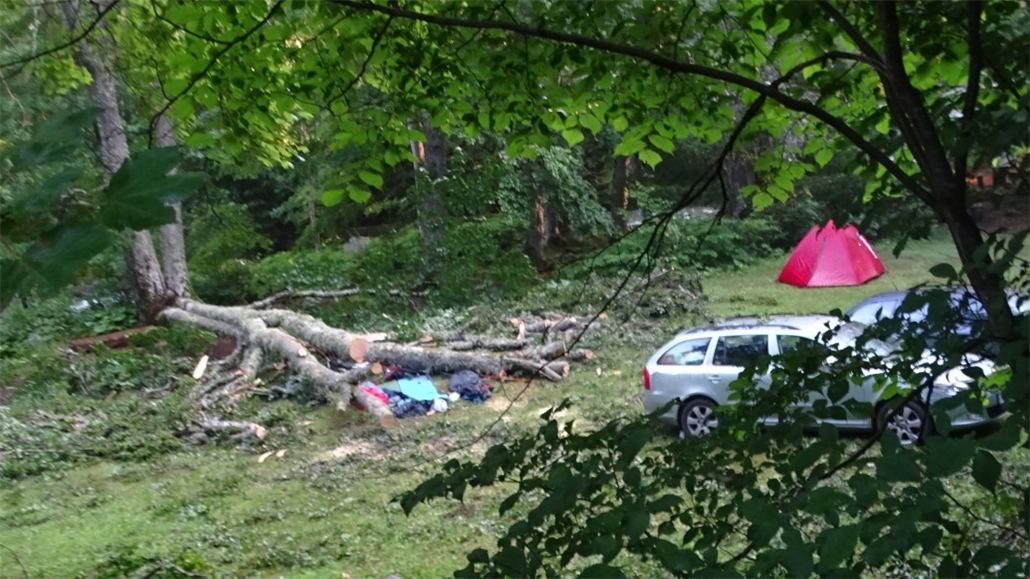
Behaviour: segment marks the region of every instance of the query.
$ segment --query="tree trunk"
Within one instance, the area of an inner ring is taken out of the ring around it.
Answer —
[[[756,182],[753,156],[747,150],[735,150],[727,156],[724,167],[724,174],[726,190],[726,211],[729,216],[737,218],[745,217],[750,211],[750,206],[744,198],[741,190],[746,186]]]
[[[426,137],[425,143],[411,142],[412,151],[418,159],[415,178],[419,194],[417,213],[417,221],[419,233],[427,254],[432,259],[440,243],[444,213],[439,194],[436,189],[438,180],[445,176],[447,168],[445,135],[441,131],[431,126],[428,114],[423,114],[421,128]]]
[[[555,224],[553,210],[546,201],[546,196],[542,191],[538,191],[530,208],[530,221],[527,229],[526,250],[529,257],[538,271],[545,271],[551,268],[544,252],[552,239]]]
[[[947,226],[957,250],[961,261],[966,267],[965,272],[974,291],[982,303],[987,306],[992,335],[996,338],[1003,339],[1011,336],[1014,329],[1014,318],[1009,307],[1001,276],[990,269],[992,262],[988,254],[978,255],[978,250],[982,247],[984,242],[980,231],[965,205],[964,182],[960,182],[959,186],[963,188],[963,192],[950,194],[947,202],[940,205],[937,212]]]
[[[117,99],[117,86],[112,70],[112,54],[115,47],[109,45],[96,49],[83,41],[77,46],[76,61],[89,71],[92,77],[89,92],[93,104],[102,110],[95,123],[99,146],[99,155],[104,173],[104,184],[108,183],[129,155],[123,120]],[[133,286],[137,293],[137,304],[141,322],[150,323],[165,304],[166,290],[157,255],[149,232],[135,232],[127,260]],[[78,0],[71,0],[60,5],[66,26],[74,31],[79,24],[82,5]],[[105,9],[114,0],[101,0],[95,7],[100,10]]]
[[[171,297],[180,297],[188,295],[188,283],[189,277],[186,259],[181,203],[175,203],[171,205],[175,213],[175,221],[160,227],[161,250],[161,260],[166,294]],[[162,114],[158,117],[156,141],[159,147],[172,147],[176,146],[174,130],[171,120]]]
[[[610,213],[616,224],[622,229],[626,229],[626,219],[622,212],[630,208],[630,199],[629,180],[635,164],[635,156],[616,156],[612,163],[612,174],[610,198]]]

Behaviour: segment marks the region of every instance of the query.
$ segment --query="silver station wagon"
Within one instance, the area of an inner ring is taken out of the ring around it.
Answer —
[[[676,401],[660,418],[662,422],[678,427],[684,437],[705,435],[718,426],[717,406],[731,404],[729,386],[742,371],[745,363],[762,355],[774,356],[803,345],[817,345],[818,336],[832,327],[838,328],[826,354],[831,357],[833,346],[851,343],[864,326],[857,324],[840,327],[840,319],[830,316],[778,316],[762,322],[754,318],[733,320],[712,326],[683,331],[656,351],[645,365],[643,405],[646,413],[653,413],[671,402]],[[848,430],[872,430],[889,418],[892,406],[881,401],[874,387],[875,378],[871,372],[858,385],[853,385],[844,400],[855,399],[873,406],[872,419],[867,415],[859,416],[848,413],[843,420],[827,419],[823,421]],[[917,443],[925,421],[930,420],[926,408],[919,401],[911,401],[898,411],[886,426],[905,444]],[[992,393],[983,413],[971,413],[961,407],[948,413],[954,429],[969,428],[994,420],[1001,414],[1000,398]],[[937,377],[932,391],[931,404],[967,388],[970,378],[958,368]],[[988,373],[994,369],[989,361],[980,361],[975,364]],[[820,396],[814,392],[805,404],[811,406]],[[767,373],[759,380],[768,385],[771,379]]]

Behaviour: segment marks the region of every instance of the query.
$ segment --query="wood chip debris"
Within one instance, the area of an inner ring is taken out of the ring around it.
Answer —
[[[205,354],[199,360],[192,373],[193,379],[198,380],[203,377],[206,371],[209,359],[209,356]]]

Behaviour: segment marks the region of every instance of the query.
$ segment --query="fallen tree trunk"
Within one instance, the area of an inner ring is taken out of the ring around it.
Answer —
[[[355,386],[384,365],[399,366],[408,372],[432,375],[445,375],[468,369],[480,375],[538,377],[557,382],[568,376],[569,362],[555,358],[570,356],[575,359],[587,359],[593,355],[587,351],[568,352],[565,344],[561,342],[530,348],[524,340],[477,338],[443,348],[405,345],[382,341],[386,334],[362,334],[331,327],[318,318],[283,309],[260,309],[250,306],[214,306],[183,298],[162,314],[170,322],[192,324],[236,339],[245,354],[238,370],[231,370],[229,378],[211,376],[210,381],[198,386],[196,394],[206,408],[222,400],[231,401],[257,386],[256,376],[266,355],[271,354],[285,361],[289,368],[311,382],[337,394],[339,410],[345,411],[353,401],[365,408],[384,427],[391,427],[396,421],[389,406]],[[358,362],[352,369],[342,372],[331,369],[312,353],[312,349],[346,360]],[[518,351],[514,356],[496,355],[494,351]]]
[[[370,289],[351,288],[339,290],[288,290],[277,293],[258,301],[251,303],[249,307],[257,309],[262,309],[278,303],[295,299],[334,299],[362,294],[373,295],[388,295],[394,297],[423,297],[426,292],[405,292],[398,290],[387,290],[383,291]]]

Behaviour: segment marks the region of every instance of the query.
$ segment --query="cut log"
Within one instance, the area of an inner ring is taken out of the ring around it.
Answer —
[[[227,400],[231,403],[240,393],[257,391],[257,375],[265,353],[282,359],[289,368],[307,380],[338,395],[340,411],[346,411],[352,403],[362,405],[385,429],[394,426],[396,419],[389,407],[378,398],[353,386],[375,374],[382,374],[384,365],[399,366],[408,372],[441,375],[468,370],[484,375],[560,381],[569,375],[569,363],[562,356],[572,360],[590,359],[594,354],[588,350],[569,350],[569,342],[555,342],[531,347],[525,339],[502,339],[474,336],[450,343],[448,348],[405,346],[383,341],[385,334],[359,334],[331,327],[314,317],[287,310],[213,306],[181,297],[174,307],[165,309],[164,316],[169,321],[194,325],[234,338],[244,353],[239,369],[230,368],[230,360],[207,372],[211,381],[195,389],[203,407],[213,407],[216,402]],[[235,438],[242,439],[264,433],[249,423],[207,419],[200,435],[207,436],[213,431],[236,429]],[[557,320],[539,320],[534,323],[546,328],[566,328],[566,332],[584,325],[573,316]],[[338,372],[326,366],[330,354],[355,360],[359,364],[345,372]],[[511,323],[525,332],[528,324],[515,317]],[[512,356],[493,354],[506,351],[518,352]],[[458,337],[454,334],[435,333],[439,336]],[[470,347],[477,351],[456,351]]]
[[[461,341],[453,341],[446,344],[447,348],[456,351],[484,350],[495,351],[511,351],[523,349],[528,345],[525,340],[515,339],[501,339],[478,336],[470,336]]]
[[[360,388],[353,388],[353,396],[355,400],[377,419],[381,427],[386,428],[390,428],[396,425],[396,419],[389,406],[383,403],[379,398],[366,392]]]
[[[348,348],[348,356],[354,361],[358,363],[364,362],[368,351],[369,341],[362,337],[355,337],[351,342]]]
[[[203,377],[206,371],[208,364],[209,356],[205,354],[206,355],[201,356],[192,373],[193,380],[198,380]]]

